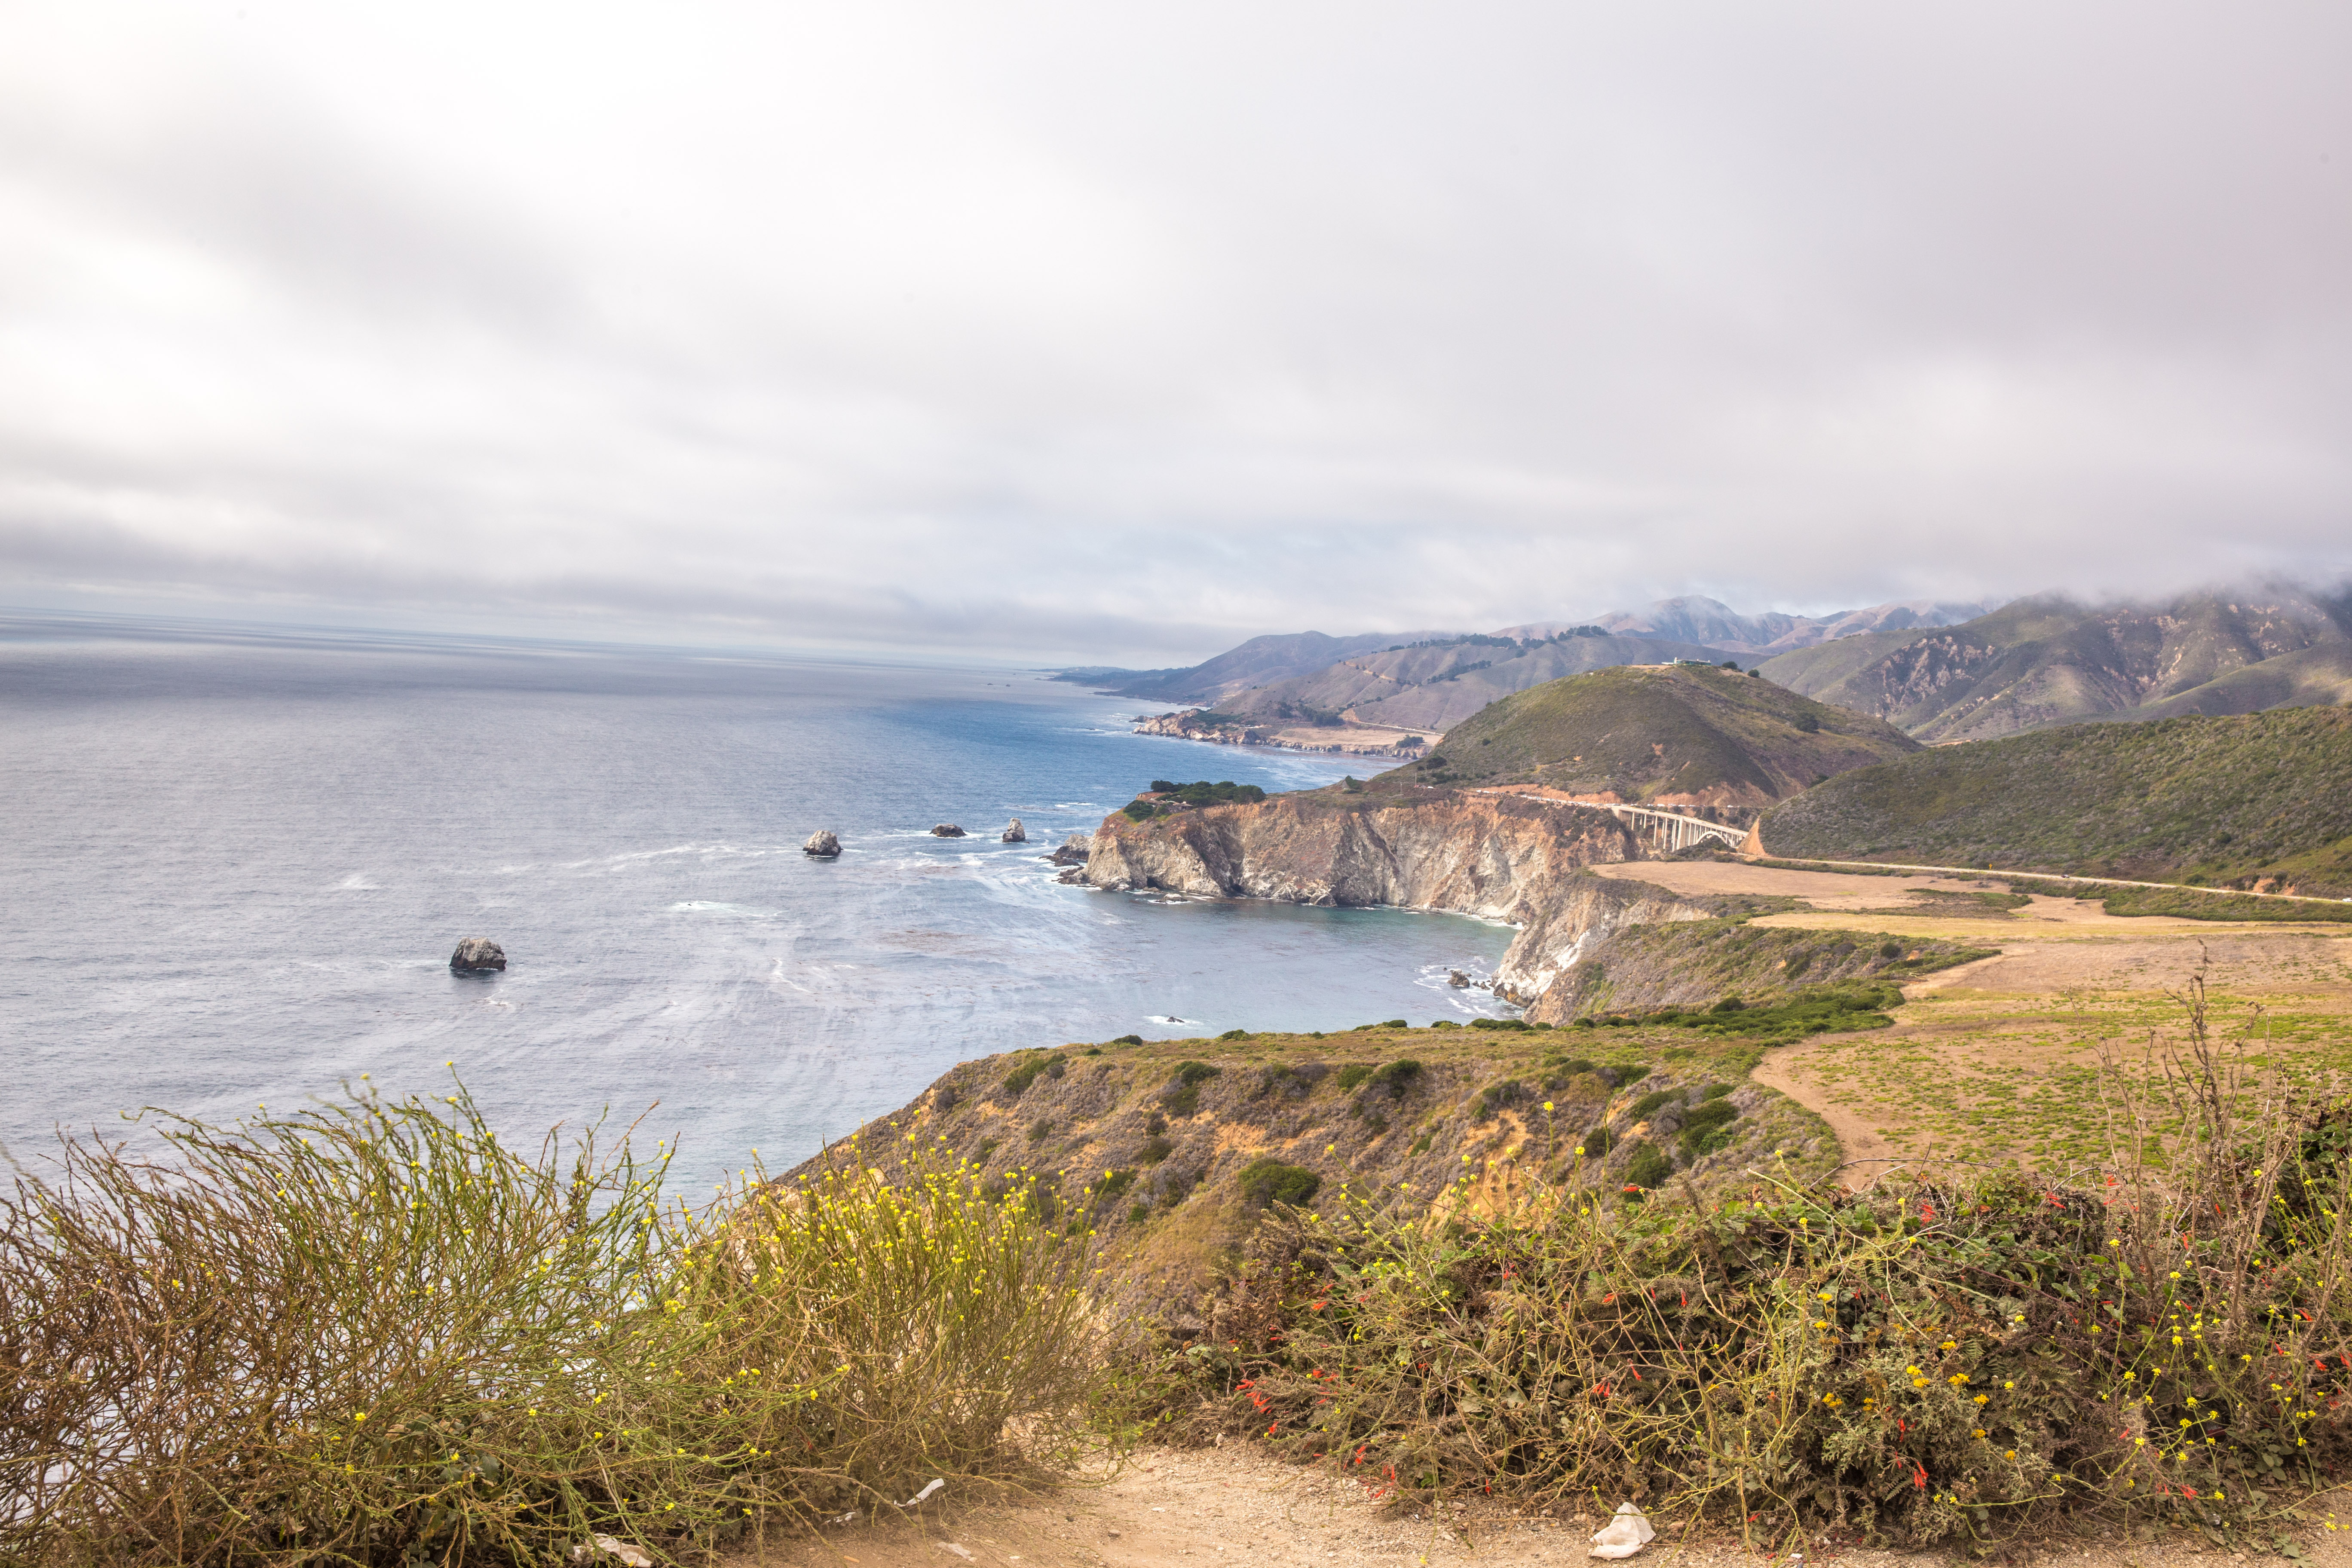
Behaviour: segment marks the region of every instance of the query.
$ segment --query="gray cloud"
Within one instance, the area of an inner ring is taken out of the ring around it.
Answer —
[[[1262,629],[1508,625],[1696,590],[1754,609],[2038,590],[2143,591],[2236,575],[2352,571],[2352,106],[2335,83],[2352,17],[2313,6],[1672,7],[1201,7],[1149,16],[1085,8],[684,9],[645,16],[424,6],[376,20],[264,3],[245,22],[101,6],[11,18],[0,83],[0,552],[17,601],[186,602],[1070,658],[1190,658]]]

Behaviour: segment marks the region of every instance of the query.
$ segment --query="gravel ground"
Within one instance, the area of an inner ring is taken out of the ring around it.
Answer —
[[[1108,1482],[1014,1503],[935,1507],[918,1521],[827,1528],[822,1538],[775,1542],[729,1558],[726,1568],[808,1568],[846,1563],[864,1568],[950,1568],[959,1563],[1043,1568],[1205,1568],[1221,1562],[1259,1568],[1328,1568],[1335,1564],[1408,1568],[1583,1563],[1597,1518],[1521,1519],[1502,1509],[1475,1504],[1444,1510],[1442,1517],[1381,1509],[1357,1484],[1229,1448],[1145,1451]],[[2269,1552],[2232,1551],[2168,1531],[2150,1540],[2069,1538],[2014,1545],[1997,1561],[2071,1568],[2223,1568],[2257,1561],[2285,1568],[2289,1560]],[[1772,1553],[1778,1542],[1747,1549],[1735,1538],[1683,1539],[1670,1527],[1631,1562],[1656,1568],[1707,1568],[1786,1563]],[[2296,1532],[2308,1568],[2352,1568],[2352,1530],[2332,1533],[2324,1527],[2333,1505],[2352,1521],[2352,1499],[2329,1499],[2312,1508],[2312,1525]],[[1841,1550],[1832,1542],[1815,1542],[1804,1552],[1809,1563],[1852,1568],[1918,1568],[1969,1561],[1945,1553]]]

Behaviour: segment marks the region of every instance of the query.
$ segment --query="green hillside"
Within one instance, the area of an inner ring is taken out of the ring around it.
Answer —
[[[1562,679],[1498,700],[1454,727],[1432,754],[1373,780],[1374,790],[1414,784],[1537,784],[1582,795],[1613,791],[1622,800],[1695,799],[1707,804],[1761,805],[1788,796],[1822,778],[1915,752],[1918,744],[1881,721],[1803,698],[1767,680],[1709,666],[1619,667]]]
[[[1782,655],[1763,665],[1767,676],[1810,696],[1881,718],[1929,742],[1979,740],[2102,717],[2165,717],[2185,712],[2245,712],[2273,706],[2333,701],[2352,686],[2352,601],[2286,591],[2254,594],[2200,593],[2161,604],[2088,605],[2053,596],[2024,599],[1958,626],[1856,636]]]
[[[1991,867],[2247,888],[2264,879],[2308,894],[2352,896],[2352,707],[2280,708],[2256,714],[2091,724],[1937,749],[1842,775],[1768,812],[1761,828],[1772,855]]]

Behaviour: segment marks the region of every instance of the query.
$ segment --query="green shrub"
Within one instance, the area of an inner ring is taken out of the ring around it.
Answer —
[[[1377,1026],[1389,1029],[1405,1029],[1411,1026],[1408,1021],[1402,1017],[1384,1021]]]
[[[1223,1430],[1412,1499],[1485,1492],[1529,1510],[1605,1494],[1635,1497],[1654,1518],[1716,1521],[1765,1542],[1829,1531],[1874,1544],[1960,1543],[1981,1554],[2075,1525],[2128,1539],[2135,1523],[2179,1526],[2193,1539],[2269,1551],[2293,1523],[2287,1510],[2352,1456],[2352,1371],[2339,1352],[2352,1310],[2331,1285],[2348,1251],[2344,1170],[2335,1154],[2293,1173],[2288,1202],[2246,1164],[2218,1203],[2200,1182],[2171,1196],[2142,1185],[2084,1194],[2007,1175],[1959,1188],[1882,1183],[1871,1194],[1748,1194],[1717,1208],[1542,1202],[1486,1223],[1430,1227],[1411,1209],[1354,1202],[1331,1215],[1277,1216],[1236,1296],[1232,1341],[1166,1354],[1156,1378],[1171,1437]],[[1664,1155],[1640,1150],[1635,1180],[1664,1179]]]
[[[1423,1069],[1422,1063],[1411,1058],[1403,1058],[1383,1065],[1371,1075],[1370,1082],[1373,1089],[1382,1090],[1395,1098],[1402,1098]]]
[[[1472,1029],[1510,1031],[1526,1031],[1531,1026],[1523,1019],[1478,1017],[1471,1020],[1469,1026]]]
[[[992,1202],[970,1172],[918,1162],[895,1185],[852,1168],[689,1212],[663,1193],[664,1164],[582,1140],[509,1147],[461,1090],[436,1103],[362,1099],[232,1129],[166,1121],[160,1157],[94,1142],[66,1143],[55,1184],[20,1174],[0,1215],[0,1560],[30,1564],[555,1563],[599,1531],[671,1558],[703,1555],[773,1522],[896,1501],[933,1475],[1013,1477],[1079,1452],[1071,1417],[1098,1389],[1087,1253],[1032,1223],[1025,1184]]]
[[[1617,1140],[1606,1126],[1598,1126],[1589,1131],[1580,1145],[1582,1154],[1589,1159],[1598,1160],[1607,1155],[1615,1145]]]
[[[1646,1022],[1719,1037],[1756,1037],[1767,1044],[1780,1044],[1822,1033],[1859,1031],[1890,1026],[1893,1021],[1887,1010],[1902,1005],[1900,986],[1891,982],[1850,981],[1801,989],[1776,1005],[1749,1005],[1736,997],[1726,997],[1704,1013],[1654,1016]]]
[[[1322,1184],[1320,1175],[1309,1169],[1266,1157],[1255,1161],[1244,1167],[1237,1176],[1241,1190],[1247,1200],[1261,1206],[1276,1203],[1300,1206],[1311,1201]]]
[[[1349,1064],[1339,1068],[1336,1076],[1337,1086],[1343,1091],[1351,1091],[1372,1076],[1375,1069],[1371,1064]]]
[[[1628,1184],[1645,1189],[1654,1189],[1661,1184],[1671,1175],[1673,1169],[1671,1159],[1661,1150],[1652,1143],[1643,1142],[1636,1147],[1627,1163],[1624,1173]]]
[[[1228,1030],[1217,1037],[1219,1042],[1247,1039],[1251,1037],[1250,1032],[1244,1029],[1235,1028]]]
[[[1148,1137],[1139,1150],[1136,1157],[1138,1164],[1148,1166],[1157,1164],[1165,1160],[1173,1151],[1173,1142],[1163,1136]]]
[[[1212,1065],[1194,1060],[1187,1060],[1179,1064],[1168,1086],[1163,1091],[1163,1102],[1169,1114],[1182,1117],[1192,1116],[1198,1110],[1202,1083],[1220,1075],[1221,1069]]]
[[[1019,1098],[1045,1069],[1046,1064],[1043,1059],[1033,1058],[1013,1068],[1003,1080],[1003,1088],[1013,1098]]]
[[[1151,794],[1193,805],[1262,802],[1267,797],[1262,786],[1236,784],[1230,781],[1178,784],[1163,780],[1154,780],[1151,785]],[[1202,713],[1196,716],[1206,722],[1248,723],[1247,720],[1226,715]]]
[[[1515,1079],[1490,1085],[1481,1090],[1472,1115],[1473,1122],[1482,1122],[1489,1119],[1498,1110],[1528,1102],[1534,1099],[1534,1094],[1525,1084]]]
[[[1631,1121],[1639,1121],[1645,1119],[1661,1107],[1670,1102],[1683,1098],[1683,1090],[1662,1089],[1648,1092],[1638,1099],[1629,1107],[1626,1114]]]
[[[1677,1137],[1677,1143],[1686,1161],[1722,1147],[1729,1141],[1727,1126],[1740,1116],[1738,1109],[1727,1099],[1706,1100],[1685,1114],[1683,1127]]]
[[[1132,1033],[1116,1037],[1110,1044],[1127,1046],[1139,1046],[1144,1044],[1143,1037]]]

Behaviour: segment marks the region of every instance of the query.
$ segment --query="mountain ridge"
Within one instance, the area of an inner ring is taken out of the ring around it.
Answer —
[[[1982,739],[2091,719],[2158,718],[2182,711],[2246,711],[2250,706],[2304,705],[2352,694],[2352,600],[2273,587],[2269,591],[2205,590],[2159,602],[2087,605],[2058,594],[2030,597],[1957,626],[1870,633],[1774,657],[1762,666],[1767,677],[1804,694],[1886,721],[1931,743]]]
[[[1222,709],[1237,694],[1287,680],[1311,684],[1349,658],[1402,651],[1419,644],[1454,641],[1541,645],[1576,635],[1617,639],[1622,657],[1603,662],[1657,662],[1675,658],[1718,658],[1723,653],[1767,655],[1873,629],[1942,625],[1982,613],[1988,605],[1923,600],[1893,602],[1818,617],[1774,612],[1749,617],[1710,597],[1685,595],[1654,602],[1642,610],[1612,612],[1586,620],[1528,623],[1486,634],[1427,630],[1330,636],[1318,632],[1261,635],[1192,667],[1143,670],[1098,666],[1068,668],[1053,673],[1055,679],[1093,684],[1113,694]],[[1301,691],[1284,691],[1268,701],[1330,708]],[[1545,673],[1546,679],[1599,666],[1589,662]],[[1428,728],[1401,715],[1365,721]],[[1272,710],[1264,703],[1246,710],[1254,715]]]

